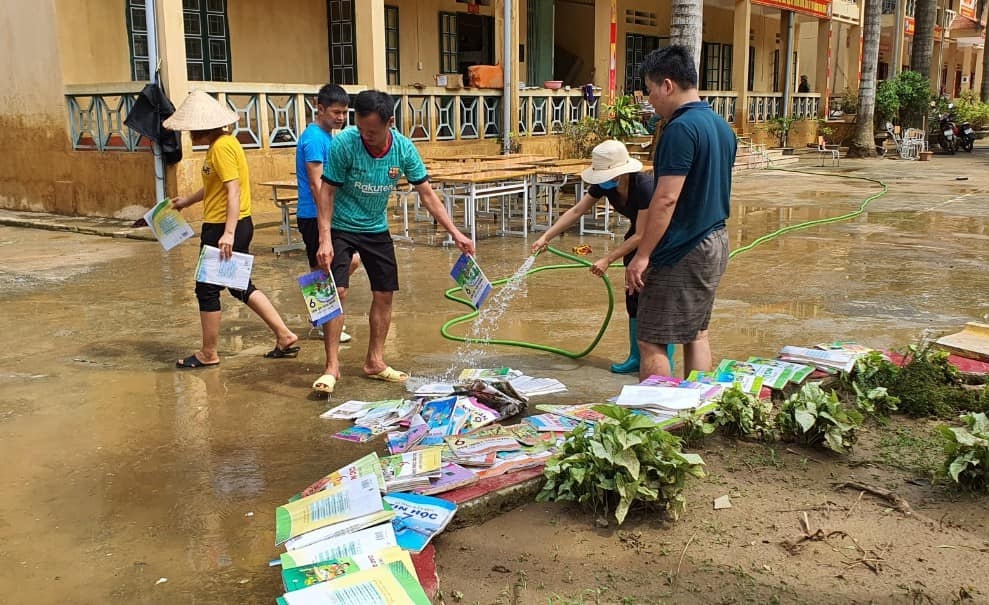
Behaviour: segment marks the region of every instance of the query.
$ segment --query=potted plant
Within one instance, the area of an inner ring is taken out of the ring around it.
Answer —
[[[858,98],[858,91],[850,88],[846,87],[843,92],[841,99],[841,110],[844,115],[845,113],[845,120],[850,122],[854,121],[854,117],[857,112],[859,99]]]
[[[792,116],[779,116],[769,120],[767,128],[770,134],[774,135],[779,139],[780,145],[784,155],[793,155],[793,148],[788,146],[788,134],[795,120]]]
[[[609,137],[624,141],[638,134],[645,132],[640,120],[640,107],[631,95],[623,95],[615,98],[614,103],[607,107],[606,132]]]
[[[822,119],[817,119],[817,132],[818,136],[823,137],[827,149],[835,148],[834,149],[838,148],[838,144],[834,137],[835,135],[835,129],[828,125],[827,121]],[[811,146],[816,147],[816,144]]]

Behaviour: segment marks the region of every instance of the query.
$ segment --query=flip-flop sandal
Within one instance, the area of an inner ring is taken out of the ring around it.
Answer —
[[[219,362],[208,363],[202,362],[194,353],[183,360],[176,362],[176,367],[180,369],[198,369],[216,366],[218,366]]]
[[[332,394],[335,387],[336,379],[333,375],[325,374],[315,381],[312,386],[312,389],[316,391],[328,394]]]
[[[367,374],[366,377],[370,379],[385,381],[387,382],[400,383],[407,381],[409,377],[407,373],[395,370],[390,365],[383,370],[375,374]]]
[[[300,346],[290,346],[284,349],[282,349],[277,346],[275,348],[264,355],[265,358],[273,359],[288,358],[292,358],[297,357],[300,350]]]

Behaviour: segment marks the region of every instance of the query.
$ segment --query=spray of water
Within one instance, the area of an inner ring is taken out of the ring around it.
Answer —
[[[410,378],[405,387],[411,392],[426,384],[437,382],[451,382],[456,379],[461,369],[479,367],[479,363],[486,353],[484,346],[486,341],[494,337],[501,319],[514,299],[526,294],[526,275],[535,262],[537,256],[533,255],[526,259],[505,284],[486,301],[466,336],[466,341],[460,345],[453,356],[454,362],[440,376],[420,376]]]

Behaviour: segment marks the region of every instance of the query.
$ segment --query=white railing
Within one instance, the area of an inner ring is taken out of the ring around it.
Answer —
[[[503,130],[502,91],[476,89],[450,90],[440,87],[391,86],[387,91],[394,97],[396,128],[414,141],[444,141],[492,139],[502,137]],[[230,131],[246,149],[269,149],[295,146],[302,131],[315,117],[318,86],[291,84],[203,82],[191,84],[200,87],[236,112],[239,118]],[[66,86],[73,149],[134,151],[149,148],[149,142],[122,124],[145,82],[131,82],[118,84]],[[585,100],[579,90],[532,89],[520,91],[518,134],[522,136],[542,136],[561,132],[564,124],[576,122],[586,117],[597,117],[600,97],[594,96],[592,103]],[[343,86],[352,98],[366,87],[360,86]],[[354,123],[352,102],[348,123]]]
[[[818,117],[820,113],[821,97],[820,93],[795,93],[791,99],[791,116],[798,119],[814,119]]]
[[[150,142],[124,125],[124,121],[146,82],[125,82],[80,86],[66,86],[65,94],[69,118],[72,146],[74,150],[120,151],[150,150]]]
[[[579,88],[553,90],[540,88],[519,90],[519,113],[517,133],[521,136],[542,136],[561,133],[565,124],[578,122],[587,117],[598,118],[601,97],[595,95],[590,103],[584,98]]]
[[[753,93],[748,96],[748,121],[751,123],[766,122],[782,115],[782,93]]]
[[[738,96],[736,92],[732,91],[709,91],[703,90],[699,92],[701,99],[709,103],[713,111],[723,117],[727,122],[732,123],[734,122],[736,107]]]

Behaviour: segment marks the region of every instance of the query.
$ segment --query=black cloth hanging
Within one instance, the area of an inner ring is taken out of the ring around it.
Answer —
[[[161,148],[164,161],[169,165],[177,163],[182,160],[182,151],[180,133],[164,128],[162,123],[174,113],[175,107],[165,94],[160,85],[155,81],[145,86],[142,90],[125,120],[125,125],[158,144]]]

